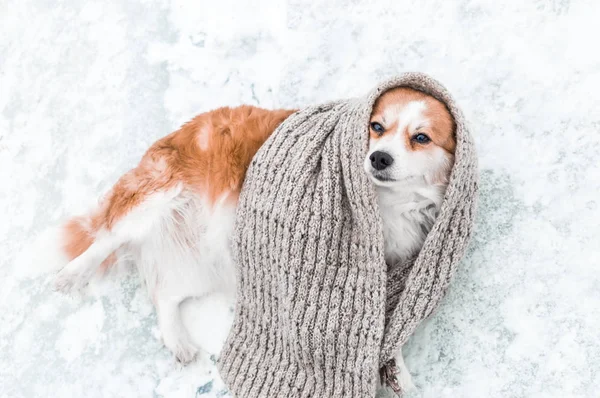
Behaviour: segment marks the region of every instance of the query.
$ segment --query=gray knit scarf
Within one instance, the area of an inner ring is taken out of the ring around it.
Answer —
[[[305,108],[289,117],[266,142],[256,155],[248,171],[239,203],[233,247],[238,269],[237,299],[234,322],[219,361],[220,373],[233,395],[240,398],[265,397],[374,397],[376,392],[379,370],[388,365],[419,324],[437,307],[466,248],[471,233],[477,193],[477,165],[473,142],[460,111],[446,89],[434,80],[420,73],[407,73],[381,84],[366,97],[333,102]],[[385,91],[397,86],[406,86],[428,93],[445,103],[455,119],[457,143],[453,170],[440,212],[419,254],[409,267],[388,268],[385,263],[381,220],[374,189],[362,167],[368,148],[368,125],[374,101]]]

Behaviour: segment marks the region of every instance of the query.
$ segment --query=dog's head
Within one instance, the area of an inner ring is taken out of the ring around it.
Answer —
[[[376,101],[370,120],[370,147],[364,163],[364,167],[368,175],[377,186],[392,187],[412,181],[419,181],[428,184],[446,184],[453,164],[456,143],[455,134],[455,123],[447,107],[440,101],[420,91],[404,87],[399,87],[386,92]]]

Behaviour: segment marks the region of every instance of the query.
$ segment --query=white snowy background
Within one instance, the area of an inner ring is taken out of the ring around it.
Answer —
[[[297,106],[363,94],[382,79],[404,71],[424,71],[442,81],[458,99],[470,121],[480,157],[481,195],[476,232],[470,249],[440,310],[414,334],[404,352],[418,388],[410,397],[598,397],[600,385],[600,200],[600,2],[596,0],[426,0],[244,1],[122,0],[102,1],[0,0],[0,397],[217,397],[228,396],[213,364],[231,318],[228,303],[218,298],[202,306],[191,302],[186,309],[186,321],[195,339],[206,349],[196,363],[181,369],[160,342],[154,310],[134,271],[124,268],[93,284],[83,297],[67,298],[51,290],[51,274],[44,271],[44,251],[31,245],[36,236],[68,215],[83,211],[123,173],[135,164],[149,145],[198,113],[221,105],[252,104],[268,107]]]

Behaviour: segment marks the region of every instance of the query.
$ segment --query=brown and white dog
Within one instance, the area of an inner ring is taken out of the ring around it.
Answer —
[[[197,351],[182,323],[179,306],[187,298],[204,296],[215,291],[235,292],[235,273],[230,244],[237,202],[247,168],[254,154],[276,128],[293,110],[266,110],[249,106],[235,108],[222,108],[199,115],[170,135],[158,141],[146,152],[138,166],[121,177],[95,210],[89,214],[70,219],[60,230],[60,250],[67,263],[56,275],[55,285],[58,290],[68,292],[83,288],[99,269],[105,269],[123,257],[132,258],[144,280],[156,309],[163,342],[182,363],[193,360]],[[370,149],[363,166],[376,187],[384,225],[385,259],[391,264],[407,259],[419,250],[441,204],[452,165],[455,144],[453,120],[445,106],[437,100],[421,92],[406,88],[397,88],[384,93],[375,104],[370,123]],[[406,371],[408,379],[400,382],[410,385],[410,377]]]
[[[453,165],[456,142],[455,137],[455,123],[449,111],[442,102],[424,93],[408,88],[397,88],[386,92],[376,101],[370,120],[370,140],[369,151],[365,159],[364,168],[368,175],[375,185],[383,224],[385,258],[388,266],[394,267],[417,254],[434,222],[444,197],[450,173]],[[402,352],[396,354],[396,361],[399,371],[397,377],[401,390],[405,392],[413,388],[411,377],[404,363]]]

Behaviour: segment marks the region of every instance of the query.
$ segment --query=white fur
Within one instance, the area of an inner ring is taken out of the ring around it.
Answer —
[[[405,260],[416,254],[422,246],[428,230],[432,226],[443,198],[444,187],[440,185],[428,185],[422,181],[414,180],[396,186],[376,187],[380,211],[382,215],[386,262],[392,265]]]
[[[58,289],[66,292],[84,287],[102,261],[115,250],[119,248],[119,254],[132,257],[148,290],[157,311],[159,326],[164,343],[175,355],[178,360],[185,363],[193,359],[197,351],[181,321],[180,304],[185,300],[192,297],[200,298],[216,290],[233,293],[235,289],[235,271],[229,248],[235,213],[234,206],[225,203],[224,197],[210,208],[201,196],[180,188],[155,193],[117,222],[111,230],[98,233],[94,242],[88,250],[65,266],[58,274],[55,282]]]
[[[411,375],[406,366],[402,354],[402,350],[400,350],[395,359],[396,360],[396,364],[398,371],[398,375],[397,380],[402,392],[409,392],[415,388]]]
[[[206,126],[202,126],[198,131],[197,142],[200,149],[204,151],[208,149],[210,142],[210,137],[211,131],[210,127]]]
[[[383,117],[384,119],[384,124],[387,121],[398,120],[398,130],[403,131],[407,128],[414,130],[420,126],[426,127],[425,126],[429,125],[429,120],[424,117],[424,112],[427,108],[426,102],[421,100],[419,101],[412,101],[405,105],[398,105],[387,107],[384,111]]]

